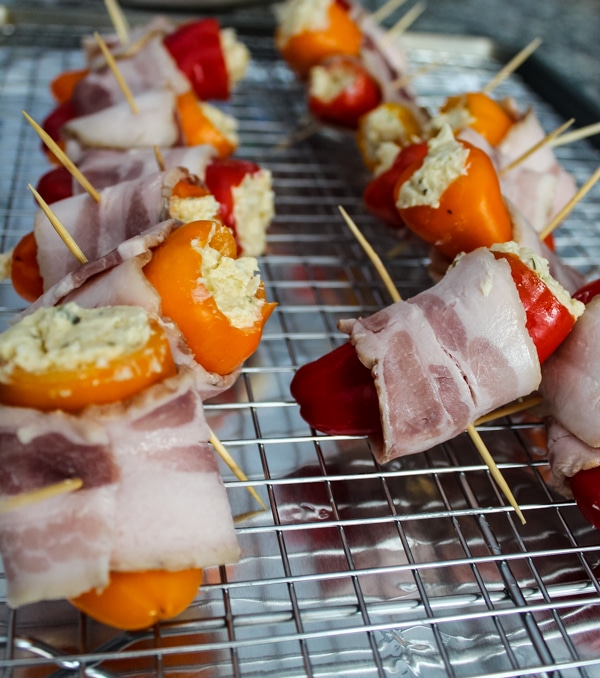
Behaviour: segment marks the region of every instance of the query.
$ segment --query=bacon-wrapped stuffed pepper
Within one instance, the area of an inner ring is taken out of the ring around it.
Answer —
[[[397,457],[422,451],[461,433],[480,416],[536,389],[541,379],[540,364],[568,334],[582,309],[548,274],[545,263],[531,252],[523,252],[513,245],[495,251],[480,248],[459,258],[437,285],[405,302],[399,302],[365,319],[339,321],[340,329],[349,335],[350,341],[331,353],[299,369],[291,383],[291,391],[308,423],[322,432],[369,435],[375,457],[383,463]]]
[[[75,477],[84,483],[80,490],[17,509],[2,516],[0,523],[0,546],[6,570],[9,606],[15,607],[38,601],[66,598],[98,620],[125,629],[143,628],[180,613],[196,596],[204,567],[236,562],[240,554],[228,501],[213,450],[206,441],[211,437],[191,371],[176,368],[160,321],[140,308],[107,307],[88,310],[71,305],[41,309],[25,317],[0,336],[0,455],[4,472],[0,476],[0,492],[7,497]]]

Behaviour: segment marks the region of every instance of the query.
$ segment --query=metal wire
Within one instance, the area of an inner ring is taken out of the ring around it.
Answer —
[[[367,178],[352,137],[325,129],[289,145],[306,113],[302,86],[276,56],[270,36],[253,31],[249,19],[239,31],[254,57],[248,76],[224,108],[239,119],[241,143],[237,154],[273,170],[277,214],[269,234],[268,253],[259,261],[270,298],[279,304],[266,329],[262,343],[233,389],[205,405],[210,424],[250,479],[244,484],[223,468],[234,516],[256,511],[244,487],[254,485],[269,509],[236,525],[243,554],[240,564],[206,571],[204,585],[192,606],[179,618],[141,633],[122,633],[96,624],[61,601],[8,610],[1,578],[0,666],[6,675],[109,678],[113,676],[442,676],[560,676],[564,678],[600,676],[600,621],[600,535],[549,485],[543,424],[532,415],[513,416],[482,426],[480,431],[528,520],[521,525],[497,488],[466,434],[421,454],[378,466],[362,438],[319,435],[306,425],[288,391],[295,369],[342,342],[336,320],[371,313],[389,302],[385,288],[337,212],[342,204],[383,258],[405,299],[429,285],[427,249],[405,233],[394,233],[365,213],[360,197]],[[90,26],[65,27],[58,22],[36,47],[29,38],[37,29],[27,25],[4,39],[0,52],[0,130],[3,162],[0,171],[1,247],[7,251],[31,228],[34,205],[27,189],[48,167],[36,136],[20,114],[23,109],[40,122],[53,105],[47,84],[57,72],[82,65],[77,40]],[[444,44],[424,47],[411,35],[409,55],[412,69],[430,63],[444,64],[416,79],[413,86],[424,106],[434,107],[449,94],[483,88],[501,65],[494,45],[479,41],[458,51]],[[599,275],[600,194],[596,187],[555,234],[559,254],[590,278]],[[516,75],[498,88],[498,96],[513,96],[522,108],[533,106],[548,131],[563,120]],[[585,141],[555,151],[581,185],[598,165],[599,152]],[[0,284],[0,320],[4,324],[22,304],[7,282]]]

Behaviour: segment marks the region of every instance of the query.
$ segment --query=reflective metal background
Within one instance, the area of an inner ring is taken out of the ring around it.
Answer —
[[[576,507],[549,488],[543,425],[531,416],[514,417],[481,427],[481,432],[528,520],[523,526],[501,495],[466,434],[425,453],[377,466],[364,439],[320,436],[305,425],[288,391],[295,368],[323,354],[344,340],[335,327],[339,318],[371,313],[390,301],[381,281],[339,216],[338,206],[343,204],[384,259],[404,298],[428,286],[426,248],[409,237],[396,235],[366,214],[360,199],[367,177],[351,137],[324,131],[289,146],[283,142],[297,131],[305,112],[303,89],[274,53],[270,34],[253,30],[250,20],[238,28],[254,57],[249,74],[225,109],[240,120],[241,142],[238,154],[273,170],[277,212],[261,267],[270,299],[279,302],[260,347],[234,388],[207,405],[209,421],[269,508],[237,524],[243,556],[238,566],[209,570],[196,601],[180,618],[143,633],[121,633],[92,622],[62,602],[33,605],[14,612],[0,604],[0,669],[12,676],[366,676],[600,676],[600,535],[582,519]],[[31,229],[34,204],[27,187],[48,168],[34,133],[20,113],[24,109],[39,121],[53,107],[47,84],[59,71],[80,66],[78,35],[95,27],[74,13],[66,23],[21,25],[0,48],[0,221],[4,251]],[[409,37],[411,69],[433,62],[439,66],[413,83],[424,106],[434,106],[448,94],[482,88],[505,60],[488,40],[427,42]],[[596,186],[556,234],[558,251],[591,279],[600,273],[600,192]],[[534,106],[548,132],[564,120],[547,102],[538,98],[527,83],[513,75],[496,93],[514,96],[522,107]],[[580,142],[556,151],[581,185],[599,164],[600,154],[590,143]],[[242,483],[222,467],[235,516],[257,510]],[[0,286],[1,324],[22,304],[6,282]]]

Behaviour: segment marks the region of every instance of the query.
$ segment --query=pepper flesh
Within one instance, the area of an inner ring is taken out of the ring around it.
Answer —
[[[37,245],[34,234],[35,233],[31,232],[24,236],[14,248],[11,258],[11,281],[14,289],[22,298],[29,302],[35,301],[43,292],[43,280],[40,273],[37,258]]]
[[[73,193],[72,177],[69,171],[62,165],[50,170],[40,177],[36,189],[47,204],[51,204],[65,198],[72,197]]]
[[[89,405],[113,403],[124,399],[176,373],[176,369],[164,331],[153,318],[150,322],[151,332],[148,342],[141,348],[127,355],[109,361],[104,365],[91,364],[74,368],[56,368],[42,372],[31,372],[17,366],[11,373],[10,378],[0,383],[0,403],[17,407],[28,407],[43,411],[60,410],[75,412]]]
[[[347,343],[314,361],[299,368],[290,385],[291,393],[300,406],[300,414],[313,428],[331,435],[382,435],[377,393],[374,381],[369,370],[361,363],[351,343]],[[516,256],[505,255],[527,316],[526,326],[541,359],[547,358],[552,347],[558,346],[567,335],[574,323],[572,315],[554,296],[539,276]],[[567,313],[571,321],[564,317]]]
[[[181,129],[186,145],[193,146],[207,144],[213,146],[220,157],[225,157],[234,152],[236,146],[227,136],[224,132],[217,128],[209,118],[205,115],[199,102],[194,93],[190,91],[178,96],[176,106]]]
[[[479,247],[489,247],[495,243],[508,242],[512,236],[512,222],[501,192],[498,176],[491,160],[485,152],[466,142],[460,141],[469,151],[467,162],[467,171],[451,182],[440,198],[439,206],[421,205],[398,209],[401,218],[414,233],[426,242],[434,246],[447,258],[452,259],[461,252],[469,252]],[[396,203],[402,186],[421,166],[423,162],[416,162],[401,173],[395,188]]]
[[[325,28],[316,30],[304,30],[284,40],[279,29],[275,33],[275,42],[283,58],[294,71],[302,78],[306,77],[310,69],[332,56],[342,54],[355,57],[359,55],[362,42],[362,32],[350,15],[346,4],[337,0],[333,0],[328,9],[328,24]]]
[[[205,169],[205,182],[208,189],[219,203],[220,207],[219,215],[224,224],[235,232],[234,201],[233,189],[241,184],[245,176],[259,172],[260,168],[257,164],[250,161],[234,158],[215,158]]]
[[[231,230],[223,224],[211,221],[194,221],[179,227],[158,247],[153,251],[152,259],[143,269],[147,278],[161,296],[162,313],[173,320],[182,332],[197,361],[208,371],[223,375],[233,372],[256,350],[261,339],[263,327],[276,304],[263,302],[259,319],[249,327],[243,328],[233,326],[228,318],[218,307],[213,296],[209,294],[201,280],[202,255],[199,249],[207,245],[216,250],[224,257],[237,258],[237,247]],[[255,301],[264,301],[266,297],[262,282],[256,292]]]
[[[175,572],[156,570],[140,572],[111,572],[108,586],[101,591],[91,590],[69,601],[78,609],[100,622],[122,630],[132,631],[147,628],[158,622],[175,617],[186,609],[194,599],[202,581],[203,571],[199,567]]]
[[[230,95],[230,83],[220,38],[220,27],[218,21],[212,18],[206,18],[185,23],[163,39],[164,45],[176,62],[178,67],[188,78],[197,97],[202,100],[227,100]]]
[[[367,184],[363,193],[363,201],[368,210],[375,216],[392,227],[403,227],[404,223],[396,206],[394,190],[400,176],[408,166],[423,159],[427,153],[427,142],[422,142],[406,146],[399,151],[391,167],[372,178]]]
[[[442,113],[447,113],[457,108],[465,108],[468,112],[470,119],[468,126],[487,140],[490,145],[497,146],[504,138],[514,123],[513,119],[500,104],[483,92],[471,92],[461,95],[450,97],[440,109]]]
[[[311,70],[311,80],[309,88],[308,101],[309,109],[316,118],[324,122],[338,125],[351,129],[357,129],[361,117],[380,103],[382,94],[380,86],[363,65],[356,59],[342,55],[338,55],[313,68],[318,69],[319,77],[327,81],[327,88],[340,89],[332,98],[322,98],[314,85],[313,76],[318,74],[315,70]]]

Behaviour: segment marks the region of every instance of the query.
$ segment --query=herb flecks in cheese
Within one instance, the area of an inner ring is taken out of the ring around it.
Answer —
[[[421,167],[401,187],[396,205],[400,209],[423,205],[435,208],[439,207],[441,197],[451,183],[461,176],[467,174],[468,170],[467,162],[469,153],[468,149],[455,139],[450,127],[446,125],[437,136],[428,141],[428,153]]]
[[[0,380],[6,380],[16,367],[33,374],[64,370],[75,370],[93,365],[102,368],[111,362],[143,348],[148,342],[152,331],[148,314],[140,307],[118,306],[89,309],[84,309],[72,302],[62,306],[40,309],[25,317],[0,335]]]

